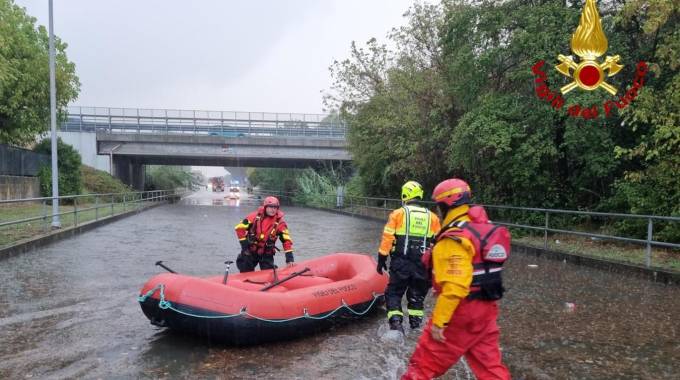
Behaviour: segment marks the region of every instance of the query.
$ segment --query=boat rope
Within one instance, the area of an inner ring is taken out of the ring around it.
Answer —
[[[362,311],[358,311],[349,306],[343,298],[342,304],[335,309],[325,314],[315,316],[309,314],[307,308],[304,308],[303,315],[285,319],[269,319],[250,314],[247,310],[245,306],[236,314],[206,315],[200,315],[184,311],[177,308],[169,301],[165,300],[165,284],[159,284],[145,294],[139,296],[137,299],[140,303],[144,302],[155,293],[159,291],[160,300],[158,305],[160,309],[164,310],[168,309],[180,314],[192,317],[212,319],[223,319],[241,316],[245,316],[262,321],[267,322],[279,323],[288,322],[300,319],[322,320],[330,317],[337,312],[345,308],[354,315],[361,316],[369,312],[375,303],[383,294],[372,293],[373,298],[367,308]]]

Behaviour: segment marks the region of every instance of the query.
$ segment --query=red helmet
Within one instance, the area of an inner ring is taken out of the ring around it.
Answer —
[[[273,196],[269,196],[264,199],[263,204],[264,207],[276,207],[276,208],[280,207],[280,204],[279,199]]]
[[[471,203],[471,190],[468,184],[462,180],[453,178],[440,182],[435,188],[432,195],[432,199],[438,204],[442,203],[448,207],[452,207]]]

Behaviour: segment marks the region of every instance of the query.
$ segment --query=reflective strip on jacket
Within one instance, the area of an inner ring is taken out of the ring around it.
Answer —
[[[284,252],[293,252],[293,243],[286,223],[283,219],[284,214],[279,209],[274,217],[267,216],[264,212],[264,208],[260,207],[257,211],[251,213],[237,225],[235,227],[236,234],[239,241],[249,240],[249,247],[251,252],[262,254],[271,254],[275,253],[273,246],[277,238],[281,240]],[[267,242],[269,241],[271,249],[267,249]]]
[[[405,254],[408,242],[422,244],[423,250],[440,229],[440,223],[438,218],[435,214],[423,207],[412,205],[404,205],[403,207],[396,209],[390,213],[388,220],[384,228],[381,243],[379,249],[380,254],[386,256],[392,253],[398,253]]]

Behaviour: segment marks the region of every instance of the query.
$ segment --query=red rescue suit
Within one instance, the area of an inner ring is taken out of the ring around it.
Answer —
[[[500,333],[497,325],[498,307],[495,300],[484,299],[477,284],[489,271],[481,267],[482,259],[478,241],[467,234],[459,233],[454,234],[443,232],[432,250],[433,276],[433,286],[440,291],[432,315],[419,340],[402,380],[431,379],[442,375],[464,355],[477,379],[510,379],[510,373],[502,363],[499,342]],[[479,208],[470,209],[466,204],[449,210],[444,220],[442,231],[461,222],[470,222],[473,215],[475,222],[482,223],[488,221],[484,212],[479,212]],[[439,342],[433,338],[431,332],[433,323],[444,330],[445,342]]]
[[[287,257],[290,256],[292,262],[293,243],[290,236],[286,222],[283,219],[284,213],[278,209],[274,216],[270,217],[265,214],[264,207],[259,207],[257,211],[250,213],[242,222],[235,226],[235,230],[238,238],[242,246],[248,250],[251,254],[268,255],[273,255],[276,251],[275,244],[277,239],[280,239],[283,245],[283,249]]]

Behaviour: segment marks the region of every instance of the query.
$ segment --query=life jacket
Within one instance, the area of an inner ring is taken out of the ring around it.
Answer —
[[[478,205],[469,209],[467,213],[471,221],[454,221],[443,227],[435,238],[435,243],[444,238],[448,238],[459,241],[462,236],[472,242],[475,253],[473,259],[473,276],[468,299],[495,300],[501,299],[505,290],[502,283],[502,271],[504,262],[508,259],[510,253],[511,239],[510,233],[506,227],[494,224],[489,221],[484,209]],[[423,258],[424,264],[431,270],[432,266],[431,247]],[[435,283],[433,277],[433,287],[438,294],[442,289]]]
[[[259,207],[255,218],[248,229],[247,238],[249,245],[249,250],[251,253],[264,254],[275,254],[277,249],[275,245],[278,234],[279,225],[283,217],[283,214],[279,209],[274,216],[270,217],[265,214],[264,207]],[[264,227],[263,225],[266,218],[273,218],[273,222],[268,226]]]
[[[429,242],[431,215],[429,210],[423,207],[412,205],[405,205],[401,208],[405,209],[404,222],[395,230],[395,245],[391,253],[393,259],[408,258],[415,261],[419,261]]]

